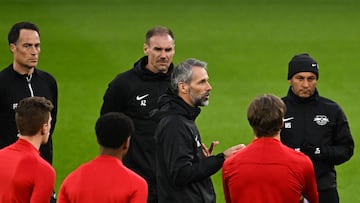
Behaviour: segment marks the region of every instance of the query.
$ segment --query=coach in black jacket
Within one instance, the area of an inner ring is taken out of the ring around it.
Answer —
[[[212,203],[216,201],[214,190],[210,176],[218,171],[222,166],[224,160],[238,150],[245,146],[243,145],[237,145],[215,156],[211,155],[213,145],[208,150],[202,143],[200,134],[196,126],[195,121],[200,112],[199,106],[207,106],[211,88],[208,79],[208,75],[206,69],[206,63],[195,59],[188,59],[177,66],[174,70],[171,81],[172,89],[167,92],[160,99],[159,103],[160,109],[154,114],[160,121],[155,132],[155,138],[157,146],[156,166],[159,203],[172,203],[176,202],[183,203]]]
[[[44,97],[52,102],[54,106],[51,112],[51,126],[49,138],[47,143],[42,145],[39,150],[41,157],[52,165],[53,153],[52,135],[54,131],[57,118],[58,94],[57,82],[54,77],[50,74],[37,68],[40,52],[40,30],[36,25],[30,22],[18,22],[12,26],[8,34],[8,40],[10,51],[13,55],[13,63],[6,68],[0,71],[0,149],[5,147],[15,142],[18,138],[18,130],[15,121],[15,110],[19,101],[27,97],[39,96]],[[54,192],[49,201],[52,202],[56,202],[55,194]]]
[[[155,174],[155,156],[156,146],[153,138],[156,124],[149,116],[149,112],[157,107],[157,102],[159,98],[170,86],[170,76],[173,69],[173,65],[172,60],[175,53],[174,35],[170,29],[161,26],[157,26],[147,31],[144,47],[145,56],[141,58],[135,63],[133,68],[117,75],[114,80],[110,83],[103,98],[103,103],[101,109],[101,115],[110,112],[122,112],[131,117],[134,122],[135,128],[135,132],[130,141],[130,146],[127,155],[123,158],[123,163],[128,167],[140,175],[147,181],[149,190],[148,203],[157,203],[156,181]]]
[[[319,96],[316,86],[319,74],[317,62],[307,54],[300,54],[293,57],[289,63],[288,72],[288,79],[291,86],[286,97],[283,98],[287,108],[284,120],[284,127],[281,132],[281,139],[283,143],[297,150],[301,151],[310,157],[315,168],[317,182],[319,195],[319,203],[338,203],[339,199],[337,190],[335,165],[341,164],[347,161],[352,157],[354,148],[354,142],[350,132],[349,125],[344,113],[338,104],[326,98]]]
[[[27,97],[37,96],[44,97],[53,103],[54,107],[51,113],[52,118],[50,136],[47,144],[42,145],[40,148],[40,155],[48,162],[52,164],[53,151],[52,144],[52,134],[54,130],[57,118],[57,110],[58,90],[56,80],[51,74],[36,68],[38,62],[40,51],[40,33],[39,29],[35,24],[28,22],[19,22],[12,27],[8,35],[9,46],[13,56],[13,63],[6,68],[0,71],[0,149],[13,143],[19,138],[17,136],[18,132],[15,120],[15,110],[19,101]]]

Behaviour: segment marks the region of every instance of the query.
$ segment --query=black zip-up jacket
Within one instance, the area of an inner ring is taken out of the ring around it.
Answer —
[[[210,176],[220,170],[224,161],[224,157],[223,153],[213,156],[206,157],[203,153],[201,143],[202,143],[200,134],[195,123],[196,118],[200,112],[200,108],[196,107],[191,107],[185,103],[182,99],[174,94],[170,90],[159,99],[160,108],[155,114],[155,119],[159,121],[155,134],[155,138],[157,146],[156,169],[157,175],[159,203],[179,202],[180,203],[212,203],[216,201],[214,189]]]
[[[101,109],[101,115],[110,112],[122,112],[131,117],[134,122],[135,128],[135,133],[131,138],[130,147],[123,161],[125,165],[146,179],[147,183],[155,184],[155,162],[154,162],[156,147],[153,136],[156,126],[156,122],[150,119],[149,112],[157,107],[158,98],[163,94],[170,85],[170,78],[173,67],[173,63],[166,74],[160,73],[155,74],[147,69],[146,68],[148,61],[147,56],[144,56],[135,63],[133,68],[118,75],[110,83],[103,98],[103,103]]]
[[[54,77],[48,73],[35,68],[33,73],[31,76],[27,75],[21,75],[14,70],[12,64],[0,72],[0,149],[13,143],[18,139],[17,136],[18,132],[15,121],[15,109],[19,101],[26,97],[35,96],[39,96],[44,97],[53,103],[54,107],[51,113],[52,118],[51,125],[50,136],[47,144],[40,146],[40,154],[47,162],[52,163],[53,150],[52,143],[52,134],[55,128],[57,117],[58,90],[56,81]]]
[[[317,181],[318,189],[320,191],[332,188],[336,188],[336,172],[334,166],[346,162],[352,157],[354,148],[354,143],[346,117],[339,105],[332,101],[319,95],[317,89],[311,97],[305,99],[301,98],[294,94],[290,87],[287,96],[283,98],[287,108],[284,119],[284,127],[281,132],[281,140],[285,145],[303,152],[311,158],[315,169]]]

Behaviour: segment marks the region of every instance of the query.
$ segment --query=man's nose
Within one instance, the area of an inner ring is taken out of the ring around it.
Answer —
[[[306,80],[304,80],[303,85],[304,87],[308,87],[309,86],[309,82]]]
[[[160,57],[163,58],[167,57],[165,56],[167,55],[165,50],[162,50],[160,53]]]
[[[207,88],[209,91],[212,90],[212,87],[208,81],[207,83],[208,87]]]
[[[30,53],[34,55],[38,54],[40,50],[39,49],[39,48],[35,46],[31,46],[31,48]]]

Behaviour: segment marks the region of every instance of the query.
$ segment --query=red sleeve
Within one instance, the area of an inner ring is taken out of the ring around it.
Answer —
[[[226,203],[231,203],[231,200],[228,186],[226,174],[226,167],[227,169],[226,164],[227,166],[226,162],[225,160],[225,162],[222,169],[222,182],[224,194],[225,199]]]
[[[66,193],[66,188],[68,184],[67,182],[67,178],[65,178],[65,179],[61,185],[59,190],[59,194],[57,202],[60,203],[70,203],[70,201]]]
[[[30,203],[49,202],[50,202],[50,198],[52,193],[54,189],[55,181],[55,171],[49,164],[44,161],[44,162],[38,164],[38,166],[36,170],[37,172],[34,178],[34,186],[31,197]]]
[[[132,203],[145,203],[147,202],[148,194],[148,186],[146,182],[142,177],[138,176],[134,176],[133,181],[134,190],[129,202]]]
[[[318,194],[317,187],[316,178],[313,165],[310,159],[306,159],[308,160],[308,164],[306,164],[305,179],[304,193],[303,196],[311,203],[317,203],[319,202],[318,198]]]

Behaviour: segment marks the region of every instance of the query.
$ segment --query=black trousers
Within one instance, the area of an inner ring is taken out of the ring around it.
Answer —
[[[148,199],[147,203],[158,203],[157,190],[156,185],[157,184],[148,182]]]
[[[339,203],[339,199],[338,192],[336,188],[332,189],[330,189],[322,191],[320,191],[318,192],[319,196],[319,203]]]

